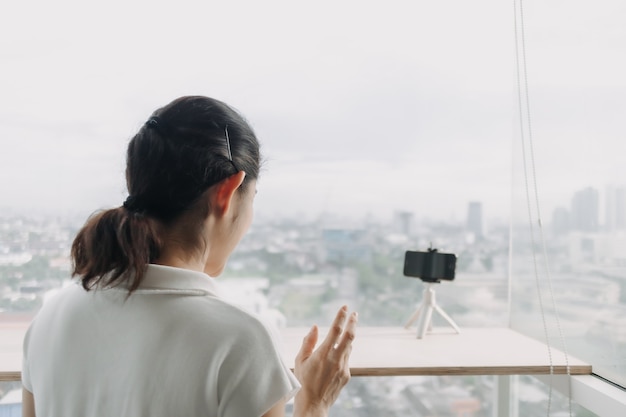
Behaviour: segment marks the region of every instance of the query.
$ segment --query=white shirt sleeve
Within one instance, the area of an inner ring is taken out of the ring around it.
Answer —
[[[284,363],[274,340],[266,328],[259,321],[252,320],[251,327],[238,337],[221,365],[218,377],[219,402],[218,417],[245,417],[261,416],[279,401],[287,401],[295,395],[300,385],[291,371]]]
[[[33,391],[30,375],[29,364],[29,357],[28,353],[30,337],[31,329],[34,323],[31,323],[25,335],[23,342],[23,354],[22,363],[21,378],[22,384],[28,391],[32,393]]]

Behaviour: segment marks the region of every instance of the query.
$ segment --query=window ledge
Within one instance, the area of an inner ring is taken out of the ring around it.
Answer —
[[[572,375],[569,379],[567,375],[560,375],[548,376],[542,375],[536,377],[547,385],[550,385],[572,400],[596,414],[600,416],[614,417],[615,416],[626,416],[626,390],[618,387],[594,375]]]

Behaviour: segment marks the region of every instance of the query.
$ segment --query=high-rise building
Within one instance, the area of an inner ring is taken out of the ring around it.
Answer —
[[[470,202],[468,206],[467,225],[466,223],[467,230],[473,234],[476,239],[483,237],[483,223],[482,202]]]
[[[570,224],[572,229],[587,232],[594,232],[598,231],[599,225],[599,192],[594,188],[588,187],[575,193],[572,199],[571,206],[571,211]]]
[[[393,217],[393,228],[396,233],[402,233],[400,234],[410,235],[413,229],[414,215],[412,212],[402,211],[395,211]]]

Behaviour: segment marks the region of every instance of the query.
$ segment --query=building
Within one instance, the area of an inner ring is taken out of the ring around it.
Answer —
[[[575,193],[571,202],[571,226],[573,230],[588,232],[596,232],[599,228],[599,192],[594,188],[588,187]]]
[[[468,206],[467,222],[466,225],[467,229],[473,236],[477,240],[482,238],[484,234],[483,221],[483,217],[482,202],[470,202]]]

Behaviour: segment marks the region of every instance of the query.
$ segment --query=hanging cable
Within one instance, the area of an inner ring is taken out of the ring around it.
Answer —
[[[532,207],[530,197],[530,191],[528,175],[528,166],[526,152],[526,144],[524,128],[524,122],[522,100],[522,90],[520,70],[520,57],[518,33],[517,10],[516,0],[514,0],[515,12],[514,20],[515,36],[515,52],[518,98],[518,105],[522,149],[524,180],[526,195],[527,208],[531,240],[533,265],[541,317],[543,321],[543,326],[545,341],[548,348],[548,353],[550,369],[550,379],[548,401],[547,415],[550,415],[552,392],[553,360],[552,355],[552,351],[549,339],[542,297],[540,285],[535,246],[535,239],[534,222],[532,212]]]
[[[533,136],[526,60],[524,13],[523,0],[519,0],[519,8],[516,0],[514,0],[515,53],[519,115],[524,177],[528,216],[531,239],[533,263],[540,311],[548,353],[550,366],[550,376],[547,415],[550,416],[552,396],[552,380],[554,372],[553,359],[540,282],[536,250],[535,230],[532,209],[529,180],[527,154],[526,148],[528,147],[532,180],[533,185],[537,225],[544,263],[544,269],[547,279],[549,293],[564,354],[568,379],[571,373],[566,345],[554,296],[547,253],[547,248],[541,213],[536,171],[535,164]],[[570,417],[572,416],[571,393],[568,397]],[[524,131],[524,120],[526,124],[527,135]],[[526,99],[523,105],[522,95]],[[518,25],[518,8],[519,10],[519,28]],[[523,89],[521,80],[523,74]],[[524,110],[527,117],[524,119]],[[528,144],[525,142],[528,137]]]

